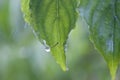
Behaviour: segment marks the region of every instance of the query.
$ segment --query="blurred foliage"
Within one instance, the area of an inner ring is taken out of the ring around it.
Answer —
[[[116,73],[118,66],[120,62],[119,63],[120,59],[120,28],[120,0],[102,0],[104,1],[99,0],[95,0],[94,2],[90,0],[80,0],[81,2],[80,1],[80,6],[79,11],[80,11],[82,18],[83,16],[85,20],[88,24],[89,25],[90,39],[96,48],[99,52],[104,58],[107,64],[110,71],[110,72],[112,79],[113,80],[117,80],[115,79],[116,77]]]
[[[1,44],[3,42],[9,42],[11,39],[10,40],[11,36],[10,38],[11,32],[10,33],[11,30],[9,20],[9,9],[8,2],[6,1],[0,1],[1,5],[0,6],[0,35],[1,39],[0,37],[1,42],[0,40]],[[6,40],[8,41],[3,41]]]
[[[110,76],[109,71],[105,62],[101,56],[94,50],[93,45],[89,42],[88,37],[89,31],[88,33],[86,22],[85,24],[84,20],[80,19],[77,21],[81,20],[83,22],[79,23],[77,23],[79,26],[72,30],[69,36],[69,38],[66,47],[67,51],[66,56],[67,54],[67,65],[69,69],[67,72],[63,72],[60,68],[56,63],[50,53],[46,53],[44,50],[45,47],[35,38],[33,33],[31,27],[25,23],[24,24],[23,16],[20,9],[20,1],[18,0],[0,0],[0,80],[110,80]],[[119,74],[120,76],[119,69],[118,71],[117,80],[119,80],[120,79]]]

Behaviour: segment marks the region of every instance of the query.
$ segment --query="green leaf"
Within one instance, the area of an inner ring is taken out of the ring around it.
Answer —
[[[89,26],[90,34],[90,38],[92,42],[93,42],[95,46],[98,50],[104,57],[107,62],[110,69],[111,77],[112,75],[112,80],[115,80],[116,71],[119,63],[120,57],[120,0],[81,0],[80,5],[80,12],[81,16],[85,19]]]
[[[47,44],[50,48],[51,52],[55,59],[58,64],[60,64],[60,65],[65,72],[66,68],[66,60],[64,48],[69,32],[75,27],[75,23],[77,18],[77,14],[76,10],[77,4],[77,0],[22,0],[22,10],[25,16],[25,21],[30,24],[33,28],[38,38],[43,44]],[[44,43],[45,42],[47,43]]]

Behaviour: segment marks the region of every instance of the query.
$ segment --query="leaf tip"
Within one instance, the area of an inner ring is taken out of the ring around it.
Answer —
[[[65,61],[57,61],[57,65],[58,63],[63,71],[67,71],[69,69],[67,69]]]
[[[63,71],[67,71],[67,68],[65,64],[61,64],[63,65],[60,65]]]
[[[114,80],[115,80],[117,71],[118,65],[118,63],[116,62],[110,62],[109,61],[108,66],[110,70],[111,79]]]
[[[65,54],[64,47],[63,45],[57,45],[56,47],[52,48],[51,47],[51,52],[57,63],[58,64],[59,64],[63,71],[67,71],[66,62],[66,58]]]

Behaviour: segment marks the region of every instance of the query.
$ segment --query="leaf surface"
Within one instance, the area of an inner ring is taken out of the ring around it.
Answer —
[[[77,6],[77,0],[22,0],[22,10],[25,16],[25,21],[30,24],[33,28],[38,38],[43,44],[47,44],[50,48],[51,52],[55,59],[57,63],[61,66],[63,70],[66,70],[66,59],[65,55],[64,46],[66,42],[69,32],[75,27],[75,23],[77,18],[77,14],[76,10]],[[44,43],[45,42],[47,43]]]
[[[120,0],[81,0],[80,3],[80,12],[81,16],[85,19],[89,26],[90,34],[90,38],[92,42],[93,42],[95,46],[98,50],[104,57],[104,58],[107,62],[110,69],[111,77],[112,75],[112,80],[115,80],[116,71],[119,63],[120,57]]]

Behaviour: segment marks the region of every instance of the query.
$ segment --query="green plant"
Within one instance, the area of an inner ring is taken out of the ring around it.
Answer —
[[[65,47],[66,42],[69,34],[71,30],[75,27],[75,24],[79,15],[79,13],[81,17],[85,19],[85,20],[89,26],[90,36],[90,38],[93,43],[98,51],[101,53],[108,64],[112,78],[112,80],[115,80],[116,71],[119,63],[120,53],[120,34],[119,36],[120,30],[120,0],[22,0],[22,10],[25,16],[25,20],[28,24],[32,26],[34,30],[36,35],[40,41],[40,42],[46,46],[47,51],[51,51],[52,54],[57,62],[62,68],[65,72],[67,70],[66,67]]]

